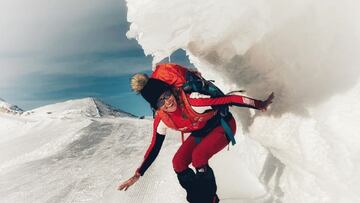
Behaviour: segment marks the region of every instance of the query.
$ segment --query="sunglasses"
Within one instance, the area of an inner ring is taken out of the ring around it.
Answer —
[[[165,103],[165,100],[171,97],[172,95],[173,94],[169,91],[167,91],[165,92],[161,95],[157,101],[157,106],[158,108],[162,107]]]

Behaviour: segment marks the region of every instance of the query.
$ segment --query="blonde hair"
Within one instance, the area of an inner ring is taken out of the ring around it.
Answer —
[[[132,91],[137,92],[135,93],[139,94],[146,84],[148,82],[149,78],[146,74],[140,73],[136,73],[138,74],[133,75],[130,82],[131,83],[131,87]]]

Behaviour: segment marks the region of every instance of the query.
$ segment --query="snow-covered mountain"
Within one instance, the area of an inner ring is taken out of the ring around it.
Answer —
[[[46,115],[50,117],[72,117],[76,116],[99,117],[110,117],[108,116],[117,117],[136,117],[131,114],[115,108],[107,104],[96,98],[89,97],[87,98],[79,99],[62,102],[45,106],[31,110],[29,113],[38,116],[42,116]]]
[[[23,112],[24,111],[20,108],[18,106],[7,103],[4,99],[0,98],[0,112],[14,114],[22,114]]]

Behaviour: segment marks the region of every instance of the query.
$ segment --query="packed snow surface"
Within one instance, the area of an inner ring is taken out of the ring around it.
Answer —
[[[146,1],[127,0],[128,12],[128,20],[131,24],[127,34],[129,38],[135,38],[143,48],[145,53],[154,57],[154,64],[169,56],[178,49],[185,50],[191,62],[209,79],[215,79],[217,84],[225,91],[245,89],[248,96],[264,99],[271,92],[275,92],[275,99],[271,108],[267,113],[255,112],[244,109],[233,109],[238,118],[239,130],[238,137],[244,136],[232,150],[239,153],[240,160],[221,166],[226,169],[217,169],[219,178],[239,172],[227,168],[244,163],[252,176],[260,178],[257,186],[265,189],[254,191],[251,195],[243,192],[250,185],[235,179],[230,179],[224,187],[230,196],[260,202],[345,202],[360,202],[360,153],[359,122],[360,108],[358,104],[360,89],[359,77],[360,73],[360,23],[360,2],[353,0],[318,1],[256,0],[252,1],[234,0],[221,1],[211,0],[179,1],[154,0]],[[241,192],[230,192],[232,188],[237,188]],[[221,174],[221,170],[230,172]]]

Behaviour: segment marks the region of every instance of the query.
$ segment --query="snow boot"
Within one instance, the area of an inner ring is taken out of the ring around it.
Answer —
[[[202,203],[199,198],[199,195],[197,189],[197,185],[196,176],[193,170],[189,168],[187,168],[187,169],[179,173],[177,173],[177,175],[180,185],[185,189],[187,193],[187,197],[186,198],[188,202],[193,203]]]
[[[206,166],[199,168],[196,169],[197,173],[196,174],[197,185],[196,183],[197,189],[197,195],[201,201],[203,203],[218,203],[219,199],[216,193],[217,189],[217,187],[215,177],[212,169],[210,166],[206,165]]]

